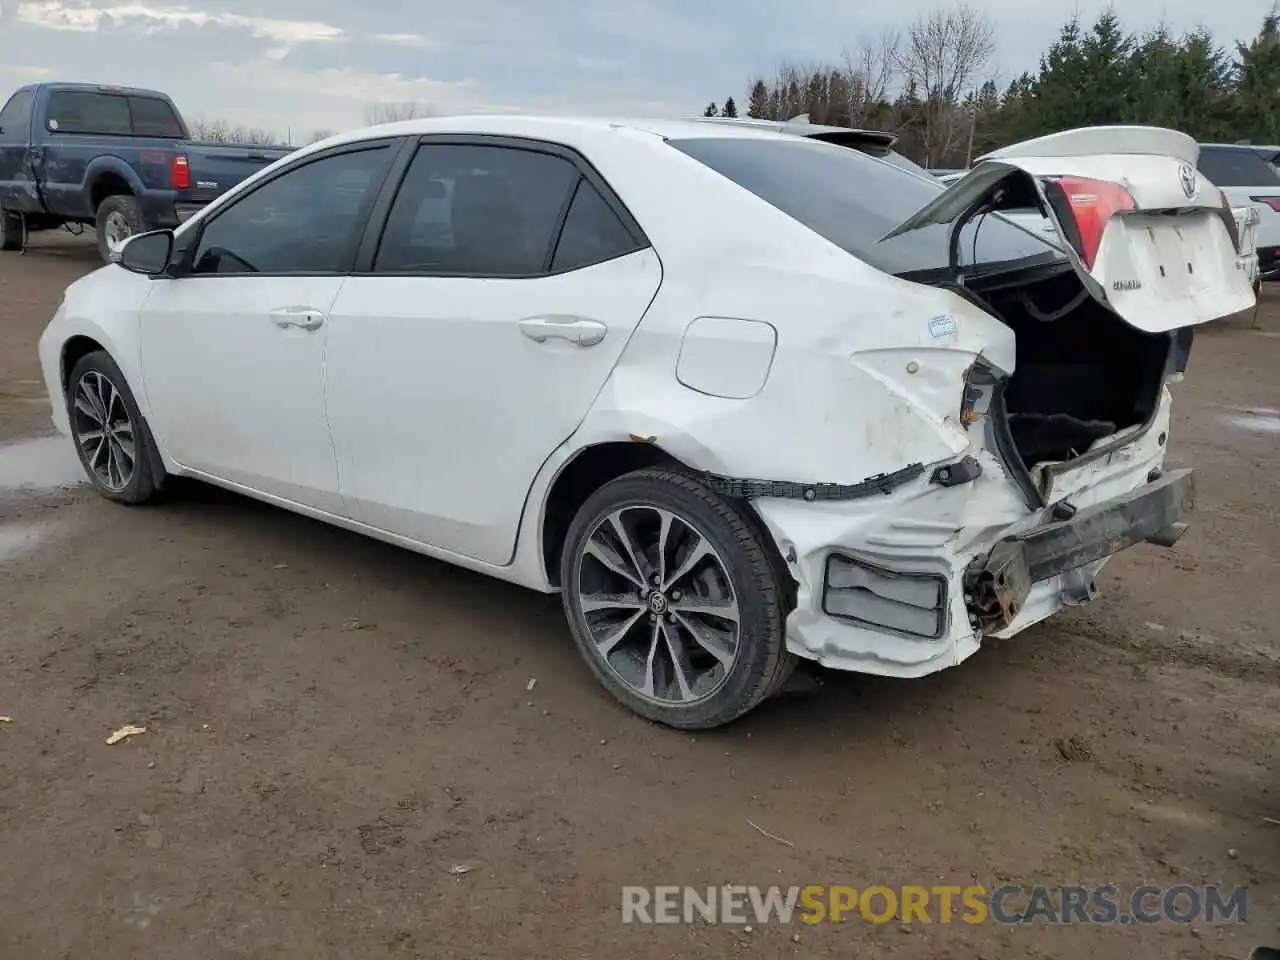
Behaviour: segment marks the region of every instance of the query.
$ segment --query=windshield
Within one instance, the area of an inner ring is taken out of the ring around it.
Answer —
[[[919,229],[884,242],[880,239],[947,188],[936,179],[904,169],[910,161],[900,166],[846,148],[811,140],[719,137],[670,140],[670,145],[731,180],[870,265],[894,276],[947,269],[949,225],[941,224]],[[975,218],[961,233],[961,264],[992,269],[1052,262],[1064,256],[1054,245],[998,215]]]

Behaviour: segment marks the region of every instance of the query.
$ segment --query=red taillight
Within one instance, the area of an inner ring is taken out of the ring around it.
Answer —
[[[1077,251],[1087,269],[1091,269],[1096,258],[1106,226],[1114,214],[1137,210],[1136,203],[1130,193],[1121,185],[1113,182],[1086,178],[1063,176],[1051,182],[1058,196],[1049,198],[1060,202],[1054,206],[1064,205],[1069,211],[1075,227]]]
[[[1280,196],[1260,197],[1250,197],[1252,202],[1264,204],[1274,211],[1280,212]]]
[[[190,169],[187,155],[181,154],[174,154],[171,163],[171,188],[177,190],[183,190],[190,189],[191,185]]]

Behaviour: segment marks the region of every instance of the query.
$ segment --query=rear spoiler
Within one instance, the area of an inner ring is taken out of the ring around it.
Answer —
[[[877,148],[884,152],[890,151],[899,139],[897,134],[887,131],[851,128],[839,128],[832,127],[812,132],[797,130],[797,134],[812,139],[848,147],[868,147]],[[784,122],[787,126],[793,124],[799,127],[812,127],[808,113],[795,116]]]
[[[974,161],[974,166],[983,161],[1028,158],[1071,158],[1098,155],[1148,155],[1172,157],[1195,168],[1199,158],[1199,145],[1193,138],[1183,133],[1165,128],[1121,125],[1107,125],[1072,129],[1021,142],[989,153]]]

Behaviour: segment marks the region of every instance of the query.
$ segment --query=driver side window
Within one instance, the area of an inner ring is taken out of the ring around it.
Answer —
[[[212,218],[202,231],[192,261],[192,274],[333,274],[347,270],[366,223],[367,213],[390,157],[389,145],[378,146],[331,156],[295,168],[256,189]]]

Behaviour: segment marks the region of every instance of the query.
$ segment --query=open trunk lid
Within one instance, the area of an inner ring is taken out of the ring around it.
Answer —
[[[958,235],[965,224],[981,214],[1019,207],[1033,200],[1056,229],[1070,263],[1091,295],[1134,327],[1153,334],[1204,323],[1251,308],[1255,301],[1251,283],[1238,258],[1235,216],[1221,191],[1200,176],[1196,168],[1200,148],[1192,138],[1173,130],[1152,127],[1108,126],[1070,130],[1017,144],[981,157],[967,174],[885,236],[886,240],[930,225],[951,224],[951,266],[960,281]]]

